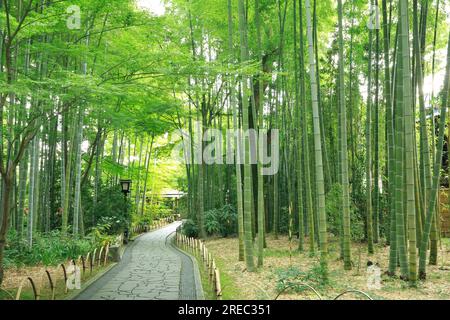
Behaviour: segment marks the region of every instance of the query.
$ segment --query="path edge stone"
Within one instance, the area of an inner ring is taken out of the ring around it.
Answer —
[[[205,300],[205,298],[202,283],[198,264],[196,258],[194,257],[190,254],[184,251],[177,247],[174,243],[174,239],[173,235],[171,235],[169,241],[170,246],[182,254],[188,257],[191,261],[193,265],[194,275],[195,287],[197,300]]]
[[[132,238],[129,243],[125,245],[121,245],[119,248],[119,252],[120,258],[119,262],[114,262],[109,265],[106,269],[101,272],[100,272],[86,282],[80,290],[65,297],[64,300],[74,300],[79,296],[98,280],[108,273],[110,271],[117,265],[118,265],[122,258],[126,250],[133,246],[135,240],[139,238],[145,234],[153,232],[154,230],[151,231],[146,233],[140,234]]]

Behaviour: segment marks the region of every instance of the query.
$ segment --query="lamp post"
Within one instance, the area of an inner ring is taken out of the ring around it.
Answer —
[[[131,188],[132,180],[128,179],[122,179],[121,181],[120,179],[121,190],[124,195],[125,201],[127,203],[128,194],[131,192]],[[128,221],[126,229],[124,231],[124,242],[125,244],[128,243],[130,234],[129,229],[130,225],[130,221]]]
[[[129,193],[130,193],[131,189],[132,180],[128,179],[122,179],[124,180],[120,180],[121,188],[122,188],[122,192],[126,198]]]

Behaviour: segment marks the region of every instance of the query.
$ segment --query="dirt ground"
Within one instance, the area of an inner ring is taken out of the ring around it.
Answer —
[[[61,266],[26,266],[28,267],[12,268],[5,269],[5,277],[2,285],[0,288],[0,299],[15,300],[18,289],[22,284],[22,292],[20,300],[33,300],[34,296],[31,284],[27,279],[29,276],[33,281],[39,294],[39,300],[49,300],[52,296],[51,285],[46,270],[50,273],[53,285],[55,289],[55,300],[62,299],[66,296],[65,290],[65,283],[64,272]],[[82,284],[89,280],[92,277],[106,267],[104,266],[99,266],[96,264],[91,272],[88,267],[85,273],[82,273],[81,278]],[[64,263],[66,270],[70,266],[71,262],[69,261]]]
[[[389,247],[382,244],[376,244],[374,255],[368,256],[366,244],[352,244],[352,253],[353,269],[349,271],[343,270],[343,261],[339,259],[339,244],[337,238],[329,238],[329,266],[330,284],[316,289],[323,299],[333,299],[347,290],[360,290],[368,294],[372,299],[379,300],[387,299],[391,300],[432,299],[450,299],[450,239],[443,239],[439,251],[438,266],[427,266],[427,281],[419,282],[417,288],[412,288],[402,280],[385,275],[388,265]],[[224,299],[270,299],[275,299],[278,293],[276,286],[278,277],[276,270],[294,267],[306,272],[318,265],[319,255],[311,255],[306,246],[304,254],[297,251],[298,242],[295,238],[290,244],[287,236],[281,236],[276,241],[272,235],[268,235],[265,253],[264,266],[253,273],[247,272],[244,262],[238,262],[238,242],[237,238],[215,239],[209,239],[206,244],[209,250],[215,258],[221,275]],[[382,274],[381,289],[369,290],[368,285],[367,264],[369,260],[380,265]],[[310,290],[303,290],[302,292],[296,293],[289,291],[280,295],[277,299],[295,299],[299,300],[318,299],[317,295]],[[348,293],[338,299],[366,299],[363,295],[352,293]],[[315,282],[309,282],[314,288]]]

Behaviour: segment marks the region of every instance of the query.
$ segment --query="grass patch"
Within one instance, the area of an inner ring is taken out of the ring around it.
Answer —
[[[210,281],[209,272],[206,267],[200,254],[196,252],[190,248],[186,246],[178,246],[175,241],[174,244],[181,250],[187,253],[196,259],[197,264],[198,266],[201,279],[202,287],[204,296],[206,300],[216,300],[216,296],[214,290],[214,289]]]
[[[221,271],[225,268],[224,267],[226,262],[219,257],[215,256],[214,259],[216,263],[216,267],[219,269],[220,275],[221,284],[222,292],[222,300],[232,300],[245,299],[245,297],[240,293],[239,288],[235,285],[235,281],[226,273]],[[207,268],[200,254],[196,252],[190,248],[186,246],[177,246],[179,249],[184,251],[193,256],[196,260],[199,268],[202,284],[204,295],[206,300],[217,300],[216,294],[215,294],[213,286],[210,280],[209,270]]]
[[[235,285],[235,282],[226,272],[220,271],[225,269],[224,267],[225,261],[218,257],[215,259],[217,267],[219,268],[221,281],[222,291],[222,299],[225,300],[241,300],[246,298],[240,293],[239,288]]]
[[[285,258],[294,257],[295,257],[301,254],[300,253],[296,248],[291,250],[280,249],[274,248],[266,248],[264,252],[265,257],[287,257]]]

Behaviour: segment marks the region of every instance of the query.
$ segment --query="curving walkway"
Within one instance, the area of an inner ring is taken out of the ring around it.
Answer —
[[[127,248],[120,263],[91,285],[74,299],[81,300],[190,300],[202,299],[202,290],[199,284],[197,266],[193,264],[191,258],[172,246],[170,239],[181,222],[175,222],[165,227],[140,236]]]

